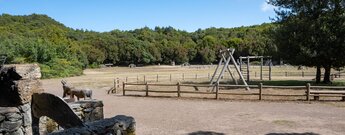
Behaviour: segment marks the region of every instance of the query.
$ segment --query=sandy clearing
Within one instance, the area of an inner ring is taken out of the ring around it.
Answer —
[[[200,135],[224,134],[231,135],[256,134],[267,134],[274,133],[278,134],[287,133],[305,133],[341,135],[345,134],[345,108],[336,107],[331,105],[316,103],[309,104],[304,102],[256,102],[236,101],[188,99],[166,98],[127,97],[119,95],[107,95],[106,91],[109,87],[104,87],[90,85],[94,90],[94,98],[103,100],[104,104],[104,111],[105,117],[110,117],[122,114],[132,116],[136,119],[137,125],[137,135]],[[60,79],[41,80],[46,92],[52,93],[61,96],[62,94]],[[96,78],[92,78],[93,75],[68,78],[66,79],[74,83],[80,82],[93,83],[100,80]]]

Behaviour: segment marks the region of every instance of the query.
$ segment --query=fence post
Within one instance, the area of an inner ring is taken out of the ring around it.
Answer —
[[[126,83],[124,81],[123,83],[123,96],[125,96],[125,87]]]
[[[156,78],[156,82],[159,82],[159,75],[157,74]]]
[[[220,99],[219,98],[219,82],[217,82],[216,85],[216,100]]]
[[[199,78],[198,77],[196,73],[195,75],[195,79]]]
[[[247,80],[249,83],[250,79],[250,59],[248,55],[247,57]]]
[[[117,88],[120,88],[120,80],[121,79],[117,78]]]
[[[182,96],[180,94],[180,82],[178,82],[177,85],[177,91],[178,97]]]
[[[117,93],[117,81],[118,80],[114,79],[114,89],[112,89],[116,91],[114,92]],[[113,91],[111,92],[113,93]]]
[[[259,100],[262,100],[262,92],[263,84],[261,82],[259,85]]]
[[[302,71],[302,77],[304,77],[304,71]]]
[[[271,82],[272,78],[272,60],[270,58],[269,71],[269,79]]]
[[[182,75],[182,80],[184,80],[184,72]]]
[[[208,73],[208,80],[210,77],[210,73]]]
[[[306,91],[306,100],[309,101],[310,101],[310,83],[307,83],[306,86],[307,90]]]
[[[125,80],[125,82],[128,82],[128,77],[126,77]]]
[[[263,57],[261,58],[260,71],[260,80],[263,80]]]
[[[148,84],[147,82],[145,83],[146,87],[146,96],[148,96],[148,91],[149,93],[148,89],[149,91]]]
[[[257,76],[257,72],[255,70],[255,79]]]
[[[172,80],[172,75],[170,73],[170,83]]]

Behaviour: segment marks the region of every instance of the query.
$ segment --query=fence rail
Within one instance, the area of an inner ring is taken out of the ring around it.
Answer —
[[[122,80],[126,82],[134,82],[138,83],[153,82],[161,82],[166,81],[164,82],[182,81],[195,80],[199,80],[203,79],[207,80],[211,79],[212,75],[212,73],[181,73],[179,74],[157,74],[147,75],[139,74],[135,76],[128,77],[124,77]],[[302,77],[300,78],[309,77],[315,77],[315,73],[313,72],[306,72],[302,71],[300,72],[272,72],[271,76],[272,78],[279,77],[291,77]],[[335,73],[337,74],[332,74],[331,79],[336,78],[345,78],[345,73],[338,73],[340,74]],[[259,72],[250,72],[250,76],[254,77],[254,79],[260,79],[260,75]],[[232,78],[227,74],[225,74],[222,79],[228,80]],[[263,80],[268,80],[269,76],[268,74],[263,74]],[[218,76],[218,75],[219,74],[215,75]],[[320,76],[323,77],[323,75]]]
[[[258,85],[249,85],[250,88],[258,89],[258,92],[240,93],[234,93],[224,92],[227,90],[220,90],[220,88],[244,88],[249,87],[244,85],[221,85],[217,83],[213,85],[199,84],[182,84],[179,82],[175,84],[166,84],[142,83],[129,83],[123,82],[123,96],[125,96],[127,92],[144,92],[145,96],[149,96],[149,93],[173,93],[177,94],[177,97],[181,97],[181,93],[192,94],[205,94],[214,95],[215,99],[219,99],[219,95],[251,95],[258,96],[258,100],[262,100],[264,96],[270,96],[301,97],[305,97],[306,101],[310,101],[310,97],[314,97],[315,100],[319,100],[319,96],[330,97],[342,97],[342,101],[345,101],[345,86],[311,86],[309,82],[304,86],[274,86],[264,85],[261,83]],[[304,90],[305,94],[281,94],[263,93],[264,89],[268,88],[273,89],[283,89],[300,90]],[[215,87],[215,91],[205,92],[207,91],[183,91],[181,87]],[[150,90],[149,87],[151,86],[176,87],[176,90],[162,91],[164,90]],[[145,89],[140,90],[128,89],[127,86],[145,86]]]

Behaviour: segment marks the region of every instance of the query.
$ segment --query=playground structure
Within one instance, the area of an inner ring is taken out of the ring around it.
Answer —
[[[219,62],[215,71],[212,76],[211,80],[210,81],[210,85],[212,85],[214,86],[219,84],[221,78],[223,77],[225,70],[227,70],[230,75],[232,79],[235,83],[237,85],[238,83],[234,76],[229,64],[233,64],[239,76],[243,83],[243,85],[247,86],[246,89],[249,90],[249,89],[248,85],[241,72],[240,69],[237,64],[233,56],[235,49],[231,48],[223,50],[220,50],[220,55],[222,56]],[[219,74],[217,75],[219,69],[223,64],[223,66]],[[217,78],[215,82],[214,80],[216,77],[216,76],[217,76]]]
[[[271,56],[250,56],[242,57],[243,56],[239,57],[239,61],[240,69],[241,73],[246,76],[246,79],[249,83],[250,79],[250,60],[253,59],[260,59],[260,80],[263,80],[263,73],[264,59],[268,59],[267,64],[264,64],[269,66],[268,73],[269,71],[268,76],[270,81],[272,78],[271,79],[272,73],[272,63]],[[247,64],[246,65],[246,67],[242,66],[243,63]]]

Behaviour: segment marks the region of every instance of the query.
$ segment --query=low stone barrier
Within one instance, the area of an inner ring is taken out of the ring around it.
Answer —
[[[80,119],[84,122],[91,122],[104,119],[103,112],[103,102],[99,100],[83,100],[81,101],[74,102],[68,103],[68,104]]]
[[[87,123],[86,122],[84,127],[72,128],[56,132],[50,133],[50,135],[73,135],[77,134],[84,135],[90,135],[94,134],[103,135],[107,134],[120,135],[135,135],[135,127],[136,123],[133,117],[126,116],[122,115],[119,115],[112,118],[109,118],[93,122]]]
[[[15,135],[32,134],[31,123],[32,122],[31,117],[31,108],[29,103],[16,107],[0,107],[0,135],[9,133],[10,134]]]

